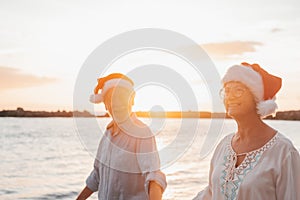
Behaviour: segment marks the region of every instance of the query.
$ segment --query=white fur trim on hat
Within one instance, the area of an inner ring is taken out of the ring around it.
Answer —
[[[112,79],[105,82],[100,94],[94,94],[90,95],[90,102],[95,103],[100,103],[104,101],[104,97],[107,91],[112,88],[117,87],[122,87],[127,89],[131,91],[133,90],[133,88],[132,84],[128,81],[124,79],[116,78],[117,79]]]
[[[261,101],[257,103],[257,113],[262,117],[264,117],[272,114],[275,113],[276,109],[277,109],[277,105],[275,101],[275,97],[274,99],[267,100],[265,101]]]
[[[91,103],[100,103],[104,101],[103,95],[101,93],[99,94],[91,94],[89,99]]]
[[[224,84],[231,81],[236,81],[240,82],[244,84],[248,87],[255,97],[257,102],[262,101],[263,99],[264,93],[264,89],[262,77],[261,78],[260,74],[253,70],[252,68],[240,65],[235,65],[231,67],[230,67],[224,76],[222,80],[223,85]]]

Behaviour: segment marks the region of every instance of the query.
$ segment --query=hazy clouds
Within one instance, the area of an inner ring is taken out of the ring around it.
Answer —
[[[205,49],[210,56],[215,57],[218,59],[229,59],[234,56],[240,56],[246,53],[256,52],[256,47],[261,45],[262,47],[263,43],[254,41],[227,41],[229,42],[213,43],[202,44],[201,47]]]
[[[42,77],[31,74],[26,73],[21,70],[16,68],[4,67],[0,67],[0,91],[5,90],[21,88],[25,88],[30,87],[39,86],[52,83],[58,81],[58,79],[56,78],[46,77]]]

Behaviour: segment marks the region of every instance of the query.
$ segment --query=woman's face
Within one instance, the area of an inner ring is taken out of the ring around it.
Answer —
[[[115,121],[121,123],[129,118],[131,113],[132,105],[133,105],[134,93],[131,92],[126,89],[121,87],[117,87],[117,88],[110,89],[105,95],[104,102],[106,110],[107,110],[114,120]]]
[[[247,115],[252,114],[256,114],[257,112],[256,107],[256,103],[254,99],[254,97],[249,89],[243,84],[239,82],[229,82],[224,85],[224,87],[221,91],[223,97],[223,101],[228,115],[234,118],[236,118]]]

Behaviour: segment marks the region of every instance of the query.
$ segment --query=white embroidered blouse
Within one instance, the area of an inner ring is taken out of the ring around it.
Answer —
[[[227,136],[220,142],[215,151],[211,161],[209,180],[209,185],[194,198],[194,200],[219,200],[223,199],[230,200],[286,200],[300,200],[300,158],[299,153],[290,140],[280,133],[278,133],[262,147],[256,150],[247,153],[241,164],[237,168],[236,165],[237,156],[232,148],[231,141],[234,134],[231,134]]]

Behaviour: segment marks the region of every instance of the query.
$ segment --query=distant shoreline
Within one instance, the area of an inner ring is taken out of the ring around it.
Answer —
[[[27,111],[20,107],[15,110],[4,110],[0,111],[0,117],[74,117],[72,116],[79,117],[110,117],[107,113],[100,116],[96,116],[92,114],[87,111],[58,111],[54,112],[40,111]],[[225,114],[227,113],[214,113],[202,111],[199,112],[195,111],[187,111],[179,112],[181,111],[159,112],[151,112],[139,111],[135,112],[138,117],[153,118],[231,118]],[[278,111],[275,116],[269,116],[264,119],[279,120],[300,120],[300,110],[293,110],[291,111]]]

